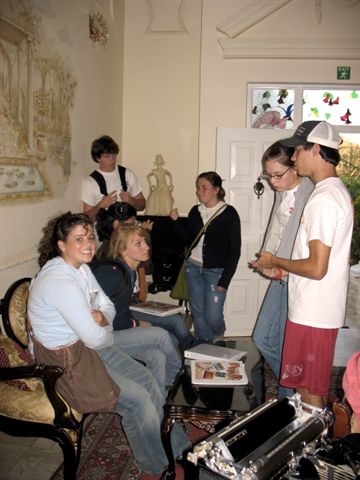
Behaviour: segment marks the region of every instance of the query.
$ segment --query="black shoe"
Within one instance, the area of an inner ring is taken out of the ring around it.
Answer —
[[[208,339],[195,338],[193,342],[192,347],[194,347],[201,344],[213,344],[213,341]]]
[[[192,338],[192,335],[189,335],[188,337],[179,343],[179,347],[182,352],[191,348],[196,345],[194,344],[195,340],[193,336]]]

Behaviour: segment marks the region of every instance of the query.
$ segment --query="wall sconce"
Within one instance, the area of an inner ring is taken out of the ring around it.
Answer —
[[[109,36],[109,32],[107,24],[105,19],[102,14],[99,12],[93,14],[89,14],[89,34],[90,38],[94,43],[99,42],[104,45],[107,43]]]

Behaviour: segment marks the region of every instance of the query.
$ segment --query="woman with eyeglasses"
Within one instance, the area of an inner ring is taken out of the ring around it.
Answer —
[[[263,171],[261,178],[267,181],[272,189],[276,192],[274,204],[272,209],[262,245],[260,250],[268,250],[283,258],[290,258],[303,209],[314,187],[310,179],[306,177],[299,177],[291,159],[294,149],[281,146],[279,142],[275,142],[264,153],[262,159],[262,167]],[[271,272],[271,281],[263,301],[252,336],[254,341],[266,362],[273,372],[277,379],[279,379],[285,327],[288,309],[288,293],[287,278],[279,268],[277,272]],[[293,390],[279,386],[278,397],[290,396],[294,393]],[[268,276],[264,270],[263,275]]]

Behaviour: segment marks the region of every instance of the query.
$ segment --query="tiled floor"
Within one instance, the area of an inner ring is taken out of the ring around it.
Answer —
[[[60,464],[63,458],[61,449],[56,442],[42,438],[8,436],[4,433],[0,432],[0,480],[48,480]]]

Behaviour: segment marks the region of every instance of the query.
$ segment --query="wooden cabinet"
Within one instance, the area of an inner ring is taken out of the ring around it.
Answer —
[[[169,217],[159,216],[138,215],[137,220],[142,221],[149,220],[153,222],[153,227],[151,233],[151,270],[153,281],[148,287],[149,292],[154,294],[161,291],[166,291],[170,290],[174,284],[183,261],[184,245],[177,236],[173,228],[172,221]],[[178,220],[186,225],[187,217],[182,217]]]

